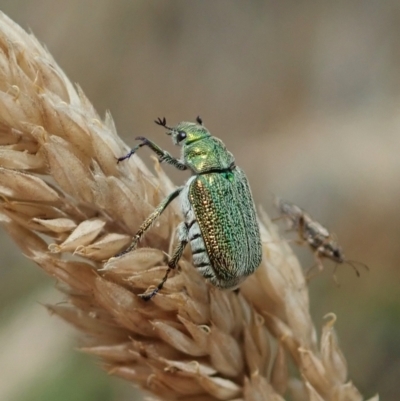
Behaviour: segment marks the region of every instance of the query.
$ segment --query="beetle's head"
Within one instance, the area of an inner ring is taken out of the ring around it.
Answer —
[[[325,256],[326,256],[335,261],[338,263],[343,263],[345,259],[344,258],[344,254],[342,248],[334,241],[329,241],[323,245]]]
[[[202,125],[202,121],[200,117],[196,117],[196,123],[188,122],[181,122],[177,125],[173,127],[166,126],[166,118],[155,120],[155,123],[166,128],[168,130],[167,135],[173,136],[171,137],[175,145],[182,146],[207,137],[210,137],[211,135],[207,129]]]

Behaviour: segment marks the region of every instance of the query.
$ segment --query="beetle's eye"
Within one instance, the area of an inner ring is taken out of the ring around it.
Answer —
[[[186,132],[182,131],[178,131],[177,140],[179,142],[186,138],[187,135]]]

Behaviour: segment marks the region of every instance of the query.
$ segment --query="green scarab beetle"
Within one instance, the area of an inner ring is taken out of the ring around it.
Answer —
[[[134,249],[144,234],[172,201],[179,196],[184,222],[180,223],[177,230],[179,242],[170,258],[165,276],[160,283],[152,292],[140,296],[149,301],[163,286],[170,271],[176,267],[186,245],[190,242],[193,258],[193,264],[204,277],[217,287],[228,289],[234,289],[260,265],[262,257],[262,246],[253,199],[246,175],[235,163],[234,157],[226,148],[222,141],[212,136],[202,124],[202,120],[197,116],[196,123],[182,122],[171,128],[167,126],[165,118],[156,120],[157,124],[166,128],[174,143],[182,147],[181,158],[177,159],[143,136],[135,139],[142,141],[125,156],[118,159],[119,162],[129,158],[142,146],[147,146],[159,156],[159,160],[172,165],[181,170],[189,169],[193,174],[185,184],[178,188],[165,198],[149,217],[145,220],[134,237],[131,245],[117,257]]]

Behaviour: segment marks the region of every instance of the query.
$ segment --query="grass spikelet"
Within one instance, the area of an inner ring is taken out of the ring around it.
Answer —
[[[166,263],[180,216],[179,206],[176,202],[171,205],[135,251],[105,263],[110,258],[126,246],[142,221],[175,186],[156,162],[154,176],[137,156],[117,165],[116,159],[127,152],[128,148],[117,135],[111,116],[101,119],[80,88],[75,88],[49,54],[32,35],[28,34],[3,14],[0,15],[0,222],[17,243],[23,253],[61,283],[60,288],[69,302],[62,305],[48,305],[49,311],[70,323],[90,337],[81,350],[99,358],[106,371],[138,385],[158,400],[243,400],[248,401],[283,400],[291,394],[293,400],[357,401],[363,399],[348,377],[346,362],[334,335],[335,316],[326,322],[319,342],[310,314],[307,284],[300,265],[289,246],[280,236],[275,226],[264,212],[260,211],[264,258],[259,270],[244,282],[239,293],[220,291],[207,284],[192,266],[190,252],[185,252],[179,270],[172,272],[162,291],[148,303],[137,296],[159,282],[167,268]]]

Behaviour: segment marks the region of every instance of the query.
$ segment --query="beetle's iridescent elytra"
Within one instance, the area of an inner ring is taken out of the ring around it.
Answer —
[[[174,144],[182,147],[180,159],[175,158],[151,141],[143,137],[136,138],[140,143],[125,156],[118,159],[118,163],[129,158],[142,146],[147,146],[158,156],[160,161],[170,164],[181,170],[190,170],[192,175],[185,185],[179,187],[164,199],[154,211],[143,223],[134,237],[131,245],[117,257],[134,249],[144,234],[172,201],[179,196],[184,221],[179,224],[177,231],[179,241],[168,263],[168,268],[164,277],[155,289],[140,296],[146,300],[151,299],[163,286],[171,270],[176,267],[186,245],[190,242],[194,265],[205,278],[218,288],[234,289],[260,265],[262,257],[262,246],[253,199],[246,175],[235,163],[235,159],[220,139],[213,137],[203,125],[201,119],[197,116],[196,123],[182,122],[174,127],[168,127],[165,118],[156,120],[157,124],[166,128],[167,134],[171,136]]]

